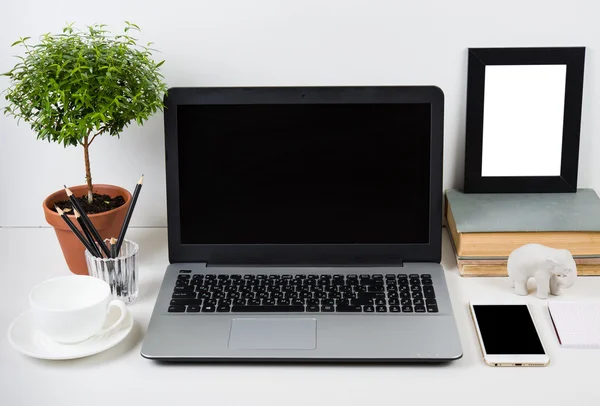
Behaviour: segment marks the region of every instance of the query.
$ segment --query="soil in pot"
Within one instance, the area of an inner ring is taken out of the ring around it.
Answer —
[[[93,193],[93,201],[90,205],[89,201],[88,203],[87,194],[75,197],[86,214],[94,214],[106,212],[119,207],[125,204],[125,199],[121,196],[111,197],[105,194],[101,194]],[[70,200],[64,200],[54,203],[68,214],[73,214],[73,207]],[[55,208],[51,209],[56,212]]]

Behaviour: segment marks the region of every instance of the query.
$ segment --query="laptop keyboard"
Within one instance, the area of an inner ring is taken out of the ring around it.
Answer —
[[[433,284],[430,274],[371,274],[329,275],[307,274],[257,275],[253,274],[239,275],[192,274],[191,270],[180,270],[168,309],[169,313],[225,313],[229,312],[242,313],[269,313],[273,312],[304,313],[396,313],[438,313],[438,308]]]

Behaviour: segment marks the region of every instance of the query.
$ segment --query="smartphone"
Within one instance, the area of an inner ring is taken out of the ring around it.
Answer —
[[[484,360],[489,366],[545,366],[549,364],[550,360],[540,337],[528,304],[493,304],[472,302],[469,304]]]

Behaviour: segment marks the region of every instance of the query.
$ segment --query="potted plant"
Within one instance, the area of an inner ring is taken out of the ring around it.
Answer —
[[[70,188],[103,238],[110,238],[118,234],[132,196],[126,189],[112,185],[93,184],[90,165],[89,150],[96,137],[106,134],[119,137],[123,129],[134,121],[140,126],[154,113],[163,109],[163,97],[168,89],[158,68],[164,63],[152,60],[150,45],[142,46],[128,32],[140,29],[137,25],[127,22],[122,33],[112,36],[105,25],[92,25],[81,31],[68,24],[59,34],[44,34],[37,45],[29,45],[30,37],[21,38],[11,45],[23,47],[24,54],[10,71],[3,74],[11,80],[5,96],[8,103],[3,112],[28,123],[39,139],[60,143],[64,146],[82,146],[85,169],[85,184]],[[54,206],[58,204],[69,211],[70,206],[65,190],[61,189],[46,198],[43,203],[46,221],[53,226],[70,270],[78,275],[87,273],[83,246],[56,212]]]

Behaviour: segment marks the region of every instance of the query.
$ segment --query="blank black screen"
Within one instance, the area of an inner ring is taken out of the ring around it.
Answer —
[[[484,344],[485,349],[488,354],[500,355],[505,354],[544,354],[543,348],[527,307],[524,305],[478,305],[474,307],[475,314]]]
[[[182,244],[332,244],[429,243],[429,183],[431,107],[427,104],[279,104],[275,105],[186,105],[177,107],[177,116],[181,233]]]

